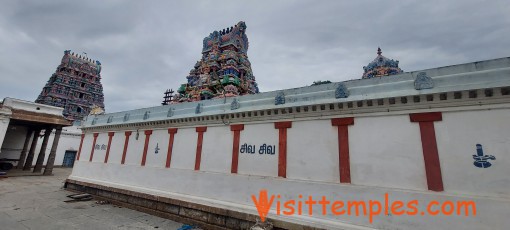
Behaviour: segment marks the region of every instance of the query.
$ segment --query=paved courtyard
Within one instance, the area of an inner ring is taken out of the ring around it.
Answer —
[[[63,190],[64,180],[71,174],[71,169],[54,168],[54,176],[31,176],[0,178],[0,229],[16,230],[35,229],[64,229],[68,230],[75,229],[168,229],[174,230],[179,229],[183,224],[172,221],[140,212],[108,204],[96,204],[96,200],[71,203],[63,202],[70,199],[65,197],[74,193]]]

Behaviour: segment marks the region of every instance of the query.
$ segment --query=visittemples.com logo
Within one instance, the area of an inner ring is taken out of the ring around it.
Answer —
[[[321,196],[320,199],[316,199],[312,196],[308,196],[298,195],[297,199],[282,200],[281,195],[277,194],[268,195],[267,190],[261,190],[258,195],[252,195],[251,197],[258,212],[262,222],[264,222],[273,204],[275,204],[276,210],[276,215],[283,215],[288,216],[299,215],[309,215],[307,216],[321,215],[325,216],[331,214],[335,216],[350,215],[358,216],[362,215],[367,217],[372,224],[374,216],[383,215],[388,215],[400,216],[405,215],[412,216],[421,215],[423,216],[428,215],[432,216],[441,215],[449,216],[453,215],[476,216],[476,203],[470,200],[458,201],[440,201],[434,200],[427,202],[424,210],[419,210],[419,200],[406,201],[396,200],[391,200],[388,193],[385,194],[383,200],[331,200],[327,199],[326,196]]]

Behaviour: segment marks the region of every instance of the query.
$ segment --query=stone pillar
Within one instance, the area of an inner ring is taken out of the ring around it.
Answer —
[[[32,135],[34,131],[30,128],[28,128],[22,151],[17,165],[16,168],[19,169],[23,169],[23,168],[27,154],[28,149]]]
[[[40,150],[33,172],[35,173],[39,173],[42,171],[42,167],[44,162],[45,154],[49,138],[53,129],[54,128],[46,128],[44,137]]]
[[[33,134],[33,138],[31,146],[27,157],[24,165],[23,170],[26,171],[31,169],[34,156],[38,140],[41,129],[37,128]]]
[[[43,175],[52,175],[52,172],[54,164],[56,153],[58,145],[62,130],[62,127],[60,126],[59,125],[56,129],[55,135],[52,146],[46,165]]]
[[[0,106],[0,151],[1,153],[1,148],[7,131],[8,125],[9,127],[11,113],[10,109],[3,107]]]

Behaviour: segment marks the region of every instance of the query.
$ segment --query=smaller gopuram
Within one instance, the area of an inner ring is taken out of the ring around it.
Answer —
[[[251,64],[247,56],[248,47],[249,43],[246,34],[246,23],[241,21],[234,26],[221,30],[212,32],[209,36],[205,37],[203,41],[202,58],[195,65],[187,77],[187,83],[182,84],[177,90],[178,94],[174,95],[170,103],[176,103],[205,100],[215,98],[234,97],[240,95],[253,94],[260,93],[251,68]],[[164,104],[168,102],[169,95],[165,94],[166,98]]]
[[[393,75],[403,73],[402,69],[400,69],[398,65],[400,61],[391,59],[382,56],[382,52],[380,48],[379,47],[377,51],[378,56],[371,62],[368,65],[363,67],[364,71],[362,78],[364,79],[378,77]]]
[[[71,52],[71,50],[66,50],[60,64],[57,68],[56,72],[51,76],[38,97],[35,102],[38,103],[64,108],[63,113],[64,117],[70,120],[79,120],[88,115],[92,108],[97,107],[104,110],[104,98],[100,72],[102,67],[99,61],[90,59],[84,55],[79,55]]]

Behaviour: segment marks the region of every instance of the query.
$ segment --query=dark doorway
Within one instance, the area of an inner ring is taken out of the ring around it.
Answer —
[[[77,151],[66,150],[63,160],[62,167],[67,167],[72,168],[74,165],[75,159],[77,152]]]

